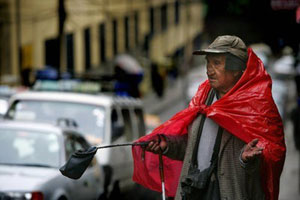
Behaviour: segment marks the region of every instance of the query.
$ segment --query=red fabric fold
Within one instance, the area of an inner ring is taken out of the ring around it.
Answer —
[[[278,199],[279,189],[279,180],[283,167],[285,158],[286,148],[284,139],[283,124],[271,93],[272,82],[270,77],[265,70],[263,64],[253,51],[249,47],[248,52],[249,57],[246,70],[241,78],[238,82],[230,91],[217,101],[210,106],[203,105],[211,88],[208,81],[201,84],[196,94],[190,102],[189,107],[179,112],[170,119],[155,129],[152,133],[141,138],[137,141],[145,141],[150,140],[158,134],[175,135],[180,135],[187,134],[187,128],[199,113],[205,114],[209,118],[210,118],[225,129],[230,133],[247,143],[255,138],[259,139],[258,146],[263,147],[262,163],[261,168],[262,184],[267,200],[273,200]],[[138,183],[150,189],[161,192],[161,184],[158,165],[158,156],[150,152],[145,152],[145,159],[142,161],[142,149],[135,145],[132,149],[134,161],[134,171],[133,180]],[[166,195],[170,196],[175,196],[181,170],[182,162],[173,160],[164,156],[163,160],[164,164]]]

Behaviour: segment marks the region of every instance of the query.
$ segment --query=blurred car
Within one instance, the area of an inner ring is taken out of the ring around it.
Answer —
[[[55,124],[59,118],[65,118],[72,119],[75,123],[79,132],[91,143],[96,146],[103,145],[126,143],[132,142],[145,134],[145,127],[143,115],[143,106],[140,100],[130,97],[119,97],[114,95],[104,94],[94,94],[67,92],[40,91],[30,91],[14,95],[11,99],[9,109],[5,117],[10,119],[19,120],[45,122]],[[113,186],[120,187],[122,191],[132,188],[135,184],[132,180],[133,170],[133,161],[130,147],[125,147],[121,148],[113,148],[101,149],[101,157],[98,153],[98,161],[104,169],[105,173],[105,188],[108,192],[113,191]]]
[[[66,163],[67,159],[74,151],[91,147],[81,135],[74,131],[46,124],[23,122],[4,120],[0,124],[0,199],[12,199],[19,200],[23,199],[34,200],[68,200],[97,199],[103,192],[103,184],[104,179],[103,172],[95,159],[91,164],[79,180],[70,179],[60,174],[59,168]]]
[[[0,117],[1,117],[6,113],[8,106],[8,99],[0,97]]]
[[[11,96],[16,93],[16,90],[13,89],[7,86],[0,86],[0,117],[2,117],[6,112],[8,108],[8,101],[10,97]]]

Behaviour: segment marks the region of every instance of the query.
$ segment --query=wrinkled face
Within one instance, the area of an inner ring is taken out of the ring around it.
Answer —
[[[206,56],[207,64],[207,73],[208,79],[212,88],[216,89],[219,93],[221,97],[222,96],[228,92],[235,84],[238,80],[240,76],[239,75],[240,72],[236,71],[228,70],[225,69],[226,55],[224,54],[209,54]]]

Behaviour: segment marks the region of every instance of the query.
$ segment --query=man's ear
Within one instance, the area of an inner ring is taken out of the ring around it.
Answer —
[[[235,70],[234,69],[233,74],[235,78],[240,78],[242,76],[243,72],[239,70]]]

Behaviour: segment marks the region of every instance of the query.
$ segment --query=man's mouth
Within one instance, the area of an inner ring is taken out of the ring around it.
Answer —
[[[217,80],[213,77],[208,77],[209,81],[212,81]]]

